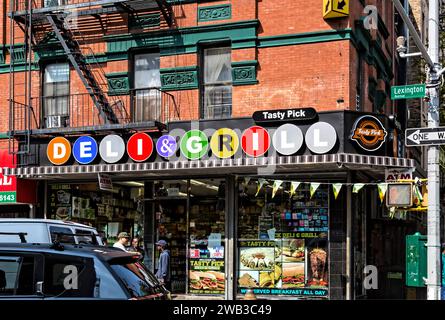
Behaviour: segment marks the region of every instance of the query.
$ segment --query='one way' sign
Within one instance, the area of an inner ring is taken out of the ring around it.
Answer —
[[[405,142],[406,146],[419,146],[434,145],[438,145],[445,144],[445,127],[438,127],[436,128],[417,128],[407,129],[405,135]]]

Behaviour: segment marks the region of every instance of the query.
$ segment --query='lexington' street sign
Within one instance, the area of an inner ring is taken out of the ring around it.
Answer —
[[[425,97],[426,89],[426,88],[425,84],[414,84],[416,85],[396,86],[391,87],[391,99],[393,100],[404,99],[421,98]]]
[[[436,128],[417,128],[407,129],[405,134],[406,140],[405,142],[407,147],[412,146],[438,145],[445,144],[445,127],[438,127]]]

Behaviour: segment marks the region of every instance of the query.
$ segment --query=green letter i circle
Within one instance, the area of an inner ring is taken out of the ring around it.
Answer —
[[[181,140],[180,147],[182,154],[188,159],[193,160],[197,160],[203,157],[207,153],[208,147],[208,139],[204,132],[197,130],[190,130],[183,136]]]

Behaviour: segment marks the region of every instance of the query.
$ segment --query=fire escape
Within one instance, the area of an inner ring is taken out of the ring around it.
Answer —
[[[10,115],[9,128],[9,152],[15,154],[29,154],[31,138],[35,136],[53,136],[58,134],[75,135],[103,130],[116,131],[150,127],[163,130],[168,120],[179,115],[173,96],[159,90],[158,97],[163,109],[168,102],[168,110],[150,120],[143,123],[133,123],[129,115],[130,106],[134,99],[130,96],[120,96],[107,86],[105,74],[98,59],[88,45],[88,41],[82,31],[86,28],[100,30],[104,20],[127,14],[129,17],[141,13],[160,13],[167,28],[173,28],[173,16],[172,9],[165,0],[11,0],[9,17],[10,21],[10,61],[9,100]],[[41,82],[34,56],[35,48],[49,38],[55,42],[62,50],[71,67],[75,70],[86,92],[82,94],[71,94],[66,98],[69,112],[65,119],[66,125],[49,126],[42,119],[42,105],[46,102],[40,92]],[[74,17],[76,26],[72,27]],[[16,72],[18,67],[23,72]]]

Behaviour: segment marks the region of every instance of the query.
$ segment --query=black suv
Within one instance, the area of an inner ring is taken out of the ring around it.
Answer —
[[[117,249],[100,246],[79,245],[41,244],[11,244],[1,243],[0,248],[0,299],[31,299],[35,300],[52,299],[142,299],[165,300],[170,299],[170,293],[158,281],[152,273],[140,262],[138,255]]]

